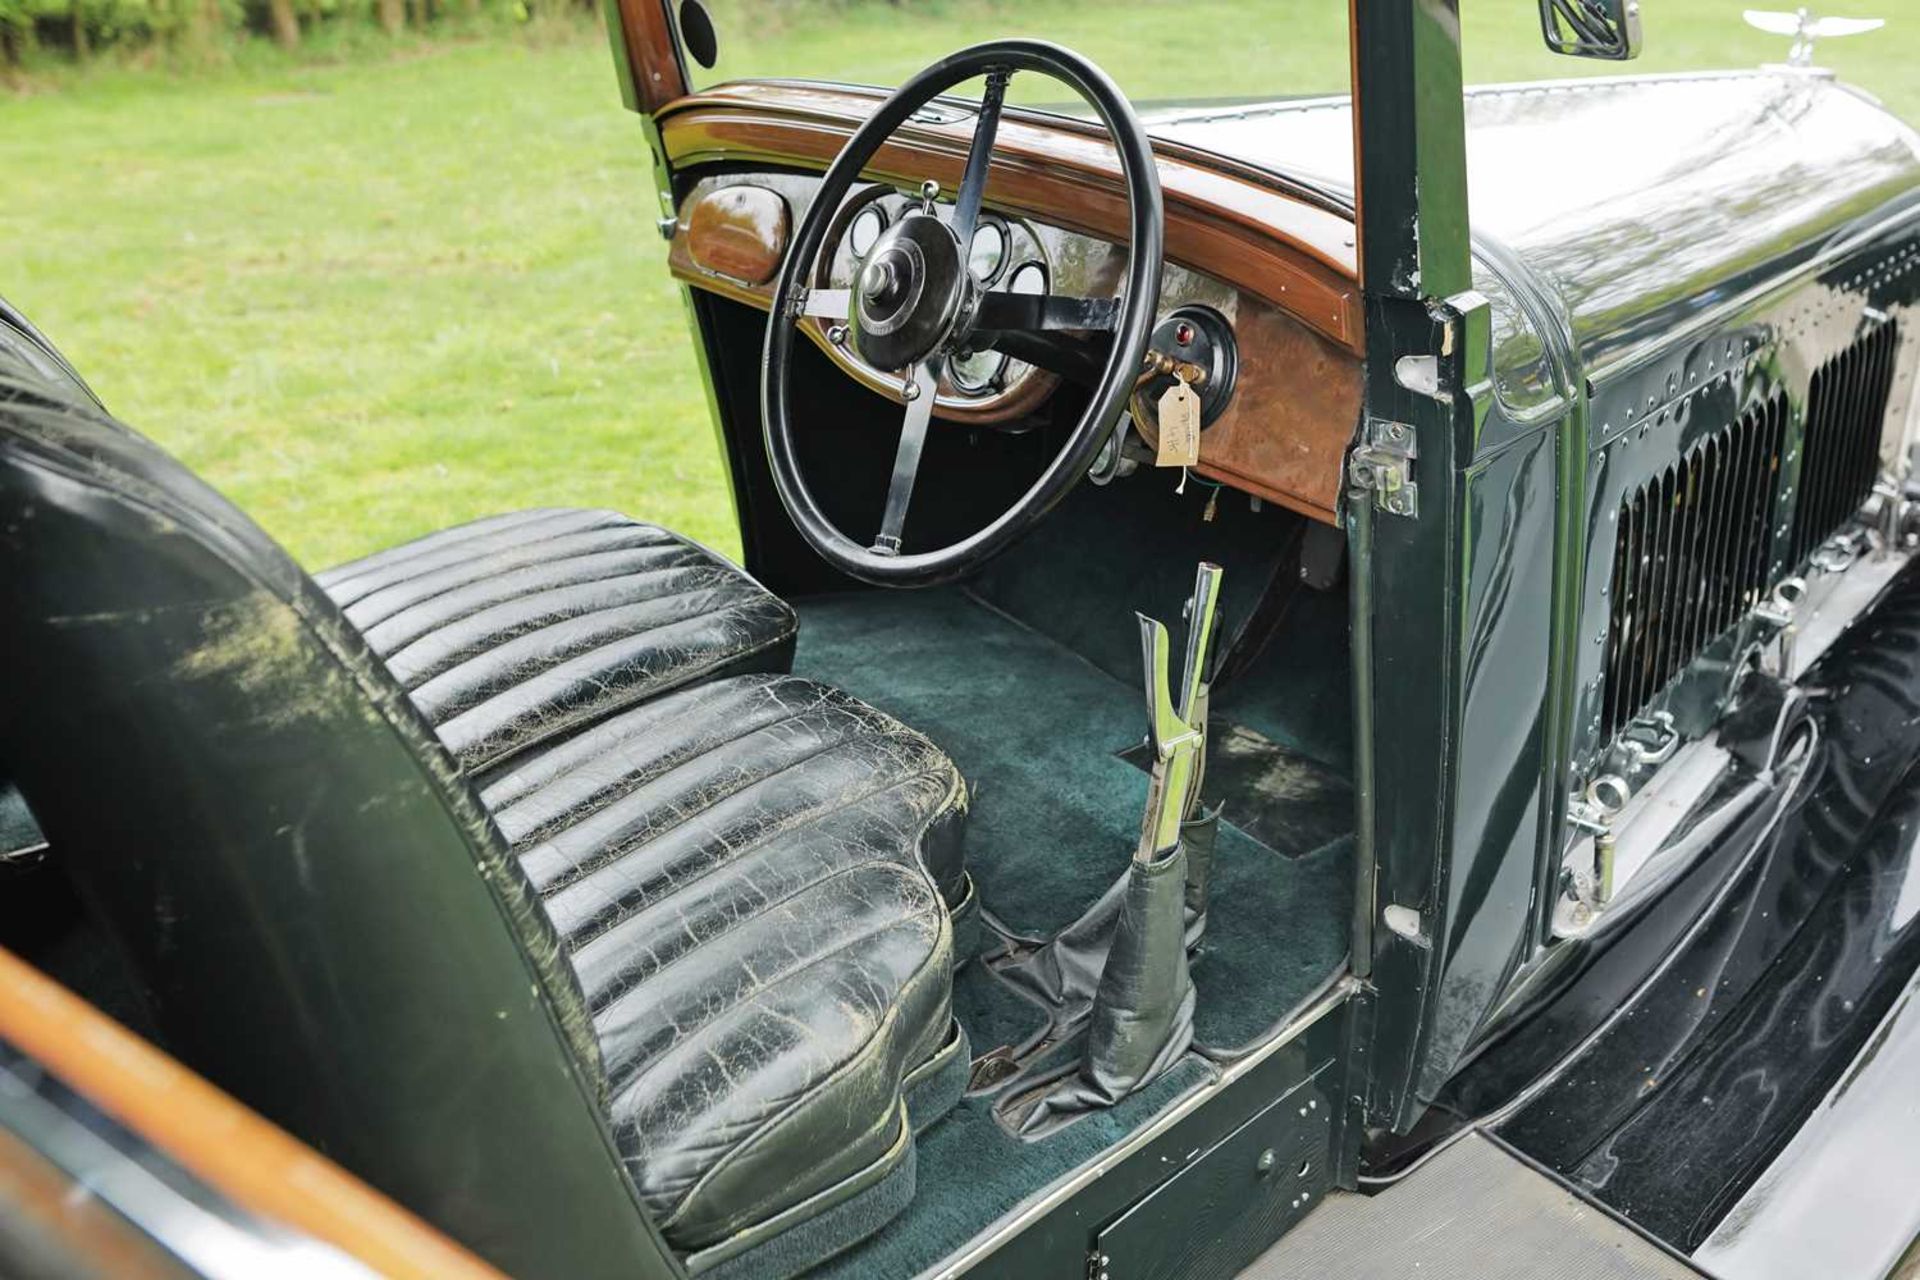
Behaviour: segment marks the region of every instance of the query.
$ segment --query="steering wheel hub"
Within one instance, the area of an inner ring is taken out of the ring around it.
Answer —
[[[863,358],[878,369],[902,369],[932,354],[949,336],[965,295],[966,275],[958,243],[951,229],[935,215],[915,212],[886,230],[870,251],[854,283],[851,319],[857,347]]]

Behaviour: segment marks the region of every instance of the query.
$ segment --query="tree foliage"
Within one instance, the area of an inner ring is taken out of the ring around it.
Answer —
[[[0,0],[0,67],[17,67],[28,59],[84,61],[105,48],[140,53],[149,50],[204,55],[245,39],[265,38],[291,49],[315,34],[397,36],[408,30],[423,31],[493,16],[509,21],[525,20],[529,11],[527,0]],[[590,7],[594,0],[553,0],[555,6]]]

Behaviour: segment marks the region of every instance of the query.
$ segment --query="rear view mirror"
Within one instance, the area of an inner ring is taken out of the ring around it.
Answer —
[[[1554,52],[1573,56],[1620,61],[1637,57],[1641,46],[1639,0],[1538,0],[1545,43]]]

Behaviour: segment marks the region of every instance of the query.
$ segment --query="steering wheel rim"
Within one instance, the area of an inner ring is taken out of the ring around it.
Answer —
[[[889,587],[931,585],[963,575],[1001,553],[1057,505],[1085,475],[1127,404],[1153,331],[1163,259],[1163,199],[1149,141],[1129,103],[1105,72],[1076,53],[1045,41],[1003,40],[977,44],[948,56],[902,84],[851,137],[827,170],[797,231],[776,282],[763,354],[761,400],[764,441],[779,497],[803,538],[828,562],[857,579]],[[829,518],[807,486],[798,459],[790,411],[788,375],[797,323],[802,314],[831,315],[830,310],[810,310],[809,283],[835,213],[880,147],[910,116],[933,98],[977,75],[989,77],[954,216],[967,240],[960,244],[962,271],[978,216],[1005,82],[1017,70],[1040,73],[1074,90],[1100,117],[1120,158],[1129,204],[1128,263],[1108,356],[1090,401],[1058,454],[1020,498],[993,521],[959,541],[934,550],[902,554],[897,541],[936,396],[937,373],[948,339],[971,328],[968,315],[949,323],[940,346],[911,364],[913,380],[880,538],[869,548],[848,537]],[[895,549],[885,546],[891,528]]]

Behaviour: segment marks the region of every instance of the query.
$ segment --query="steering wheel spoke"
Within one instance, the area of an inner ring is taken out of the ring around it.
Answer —
[[[807,290],[803,296],[800,314],[821,319],[843,321],[849,318],[851,291],[843,288],[818,288]]]
[[[912,371],[911,391],[897,448],[880,530],[871,551],[884,556],[900,555],[903,530],[936,398],[940,361],[937,356],[916,364]]]
[[[990,166],[991,157],[1006,90],[1012,74],[1011,68],[996,67],[987,70],[984,90],[975,129],[950,225],[962,248],[962,260],[966,261],[977,226]]]

